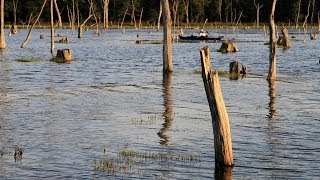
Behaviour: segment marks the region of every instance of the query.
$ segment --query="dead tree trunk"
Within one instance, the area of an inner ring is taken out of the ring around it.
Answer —
[[[38,21],[41,15],[46,4],[47,0],[44,0],[44,2],[38,15],[38,16],[30,29],[26,38],[23,43],[22,42],[21,48],[25,48],[30,38],[32,29],[33,29],[35,25]]]
[[[83,27],[90,18],[94,15],[93,12],[93,4],[92,0],[88,0],[89,5],[90,3],[89,10],[89,14],[87,18],[82,24],[78,26],[78,38],[82,38],[82,29]],[[79,20],[79,15],[78,18]]]
[[[122,29],[125,18],[126,14],[127,16],[128,7],[125,12],[124,13],[124,14],[121,24],[120,28]]]
[[[189,0],[183,0],[185,13],[186,17],[186,27],[189,27]]]
[[[136,1],[132,0],[132,5],[131,20],[131,25],[132,25],[134,21],[135,30],[137,28],[136,24],[135,13],[135,2]]]
[[[315,5],[315,0],[312,0],[312,7],[311,18],[310,22],[311,20],[311,24],[313,27],[314,23],[313,25],[314,21]]]
[[[171,19],[169,1],[167,0],[161,0],[162,5],[164,9],[163,10],[163,39],[164,37],[163,46],[163,72],[166,73],[171,72],[173,71],[172,56],[172,23]]]
[[[174,0],[173,3],[173,11],[172,9],[173,17],[173,28],[176,29],[177,17],[179,5],[179,0]]]
[[[107,29],[109,28],[109,23],[108,25],[109,21],[108,23],[109,19],[108,13],[109,9],[109,0],[104,0],[104,28]]]
[[[219,21],[222,22],[222,0],[218,0],[216,1],[217,13],[219,17]]]
[[[57,13],[58,21],[58,28],[61,28],[62,26],[62,22],[60,13],[56,0],[54,0],[54,5]]]
[[[157,28],[159,32],[160,29],[160,23],[162,12],[163,11],[162,8],[162,2],[160,2],[160,7],[158,19],[158,27]]]
[[[1,23],[0,28],[0,49],[5,49],[6,47],[5,37],[4,32],[5,34],[4,29],[4,0],[1,0],[0,3],[1,1],[0,9],[1,7],[0,20],[0,25]]]
[[[268,82],[269,86],[269,99],[270,97],[269,106],[269,114],[268,116],[269,120],[273,120],[273,119],[276,114],[275,102],[276,98],[276,81],[274,80],[272,80]]]
[[[309,0],[307,12],[307,16],[306,14],[304,22],[303,24],[304,34],[304,42],[306,42],[307,32],[307,22],[310,12],[310,10],[311,0]]]
[[[260,3],[256,4],[255,0],[254,0],[254,4],[256,8],[256,28],[259,28],[259,23],[260,9],[264,6],[259,4]]]
[[[320,11],[318,14],[318,31],[320,34]]]
[[[139,29],[141,29],[142,25],[142,20],[143,10],[143,6],[140,13],[139,24]]]
[[[55,0],[51,0],[50,7],[50,13],[51,19],[50,17],[51,21],[51,53],[53,56],[54,52],[54,26],[53,11],[53,5]]]
[[[301,0],[298,0],[298,8],[296,13],[296,17],[295,28],[297,29],[299,26],[300,10],[301,6]]]
[[[283,47],[286,48],[291,48],[291,44],[290,39],[288,34],[288,30],[285,28],[284,27],[281,31],[284,38],[283,41]]]
[[[12,34],[16,34],[18,29],[16,24],[17,12],[18,0],[13,0],[13,13],[14,17],[13,26],[11,28],[11,32]]]
[[[216,70],[213,74],[211,71],[210,52],[208,47],[205,47],[200,50],[201,58],[202,72],[202,76],[207,97],[211,113],[213,129],[214,137],[215,157],[215,161],[216,167],[220,168],[224,167],[233,166],[234,162],[233,161],[232,145],[230,129],[228,114],[226,109],[221,90],[218,74]]]
[[[276,80],[276,36],[275,31],[274,14],[277,0],[273,0],[272,8],[271,10],[269,22],[270,38],[270,45],[269,62],[269,71],[267,80],[269,81]]]

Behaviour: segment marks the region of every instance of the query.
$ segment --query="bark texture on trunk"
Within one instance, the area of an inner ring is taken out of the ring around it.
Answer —
[[[163,71],[164,73],[173,71],[172,56],[172,23],[171,19],[169,1],[167,0],[160,0],[162,1],[163,11],[163,36],[164,40],[163,45]]]
[[[270,41],[269,64],[269,71],[267,81],[276,80],[276,34],[275,29],[276,29],[274,21],[274,14],[277,0],[273,0],[272,8],[271,10],[269,22],[270,37]]]

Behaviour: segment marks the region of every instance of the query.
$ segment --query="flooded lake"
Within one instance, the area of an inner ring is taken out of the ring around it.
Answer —
[[[262,30],[237,31],[234,35],[232,30],[224,31],[214,29],[209,31],[213,36],[224,35],[228,38],[235,38],[239,52],[230,54],[222,54],[217,51],[222,43],[174,43],[173,48],[174,74],[164,80],[162,74],[162,44],[154,42],[162,39],[162,33],[155,30],[126,30],[125,35],[119,30],[102,31],[99,37],[93,30],[85,31],[82,40],[68,30],[56,30],[59,34],[68,36],[70,44],[55,44],[55,49],[70,48],[75,61],[65,64],[50,62],[50,30],[34,30],[26,49],[19,48],[27,34],[26,29],[11,37],[6,37],[7,49],[1,52],[0,79],[0,179],[138,179],[221,179],[220,175],[215,172],[213,134],[210,112],[201,76],[201,69],[199,49],[207,45],[211,51],[211,60],[213,68],[228,71],[230,61],[239,60],[249,68],[249,75],[236,81],[225,77],[220,77],[221,86],[230,121],[233,147],[234,167],[222,176],[231,179],[314,179],[320,176],[320,48],[320,40],[303,42],[303,34],[293,33],[292,48],[287,50],[277,49],[277,83],[269,87],[266,80],[269,64],[269,49],[264,43],[268,41]],[[36,62],[20,62],[16,59],[33,57],[44,59]],[[23,152],[22,157],[14,158],[16,148],[22,148]],[[134,44],[138,33],[141,40],[156,40],[144,42],[140,45]],[[39,39],[40,34],[44,34],[46,39]]]

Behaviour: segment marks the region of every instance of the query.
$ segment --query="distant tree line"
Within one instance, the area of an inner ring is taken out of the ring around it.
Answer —
[[[268,23],[269,11],[272,4],[272,0],[170,0],[171,13],[173,20],[176,24],[181,23],[200,23],[208,19],[209,22],[224,22],[231,23],[235,22],[239,19],[241,23],[263,23]],[[158,20],[160,8],[160,0],[93,0],[89,0],[93,2],[93,8],[95,12],[97,21],[103,23],[104,15],[104,7],[105,1],[109,2],[108,11],[108,22],[114,25],[123,21],[132,23],[141,19],[144,23],[156,24]],[[275,15],[275,22],[291,23],[293,25],[298,22],[303,23],[308,16],[307,23],[318,23],[320,14],[320,0],[278,0]],[[42,6],[44,0],[5,0],[5,21],[12,24],[14,20],[14,12],[16,12],[16,24],[26,24],[34,19]],[[75,9],[79,21],[85,20],[90,12],[90,4],[88,0],[56,0],[60,10],[61,16],[63,22],[69,22],[71,9]],[[49,3],[44,10],[40,20],[42,22],[50,22],[50,8]],[[96,21],[93,18],[88,21],[93,23]],[[14,11],[14,5],[16,2],[16,11]]]

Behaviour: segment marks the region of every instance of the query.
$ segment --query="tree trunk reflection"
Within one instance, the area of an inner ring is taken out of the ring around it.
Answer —
[[[163,76],[163,95],[164,103],[163,103],[165,110],[163,114],[164,119],[165,121],[163,124],[163,126],[158,133],[158,136],[161,138],[160,143],[162,145],[167,146],[167,145],[169,141],[169,136],[167,135],[167,131],[169,130],[172,125],[173,119],[173,112],[172,103],[173,105],[172,98],[172,73],[164,73]]]
[[[268,105],[269,107],[269,111],[268,118],[269,120],[273,120],[275,115],[276,115],[275,101],[276,99],[276,81],[274,80],[270,80],[269,82],[268,80],[269,86],[269,96],[270,100]]]

